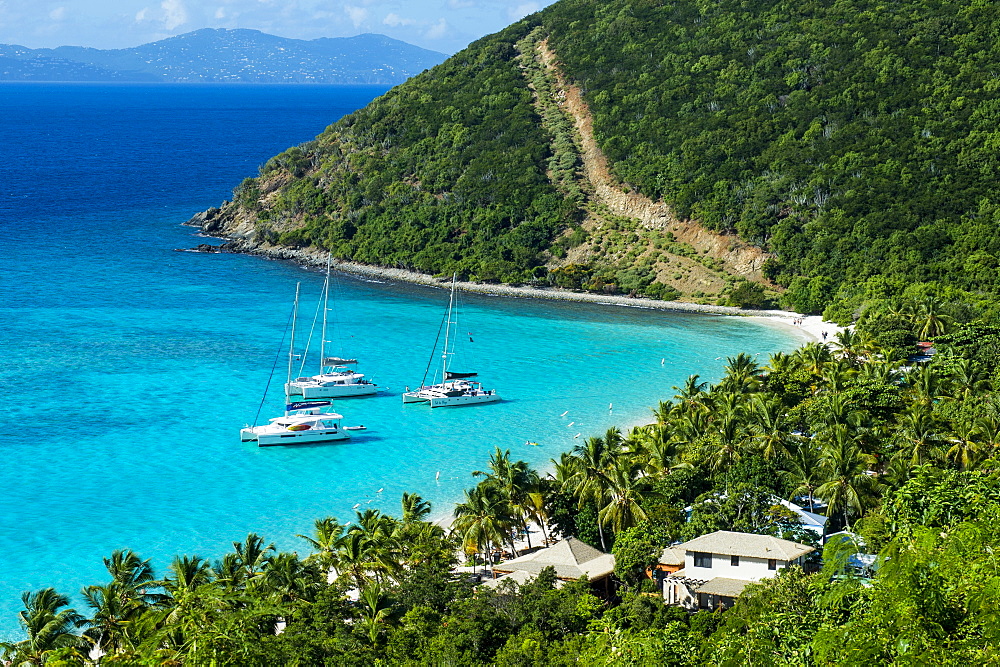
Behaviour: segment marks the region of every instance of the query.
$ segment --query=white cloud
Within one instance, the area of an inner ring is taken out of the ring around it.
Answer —
[[[223,19],[227,17],[226,9],[223,7],[218,7],[214,14],[214,18],[218,20]]]
[[[473,0],[449,0],[448,6],[453,9],[462,9],[472,7],[476,4]]]
[[[66,12],[66,7],[59,7],[50,11],[48,15],[52,20],[59,21],[65,18]]]
[[[390,13],[383,18],[383,24],[393,27],[406,26],[414,25],[416,21],[412,19],[400,17],[398,14]]]
[[[356,29],[358,28],[368,19],[368,10],[362,7],[358,7],[347,5],[343,8]]]
[[[136,13],[135,17],[135,21],[138,23],[145,21],[148,12],[148,8],[143,8]]]
[[[424,37],[428,39],[439,39],[445,36],[448,32],[449,27],[445,19],[441,18],[437,23],[433,25],[424,33]]]
[[[167,30],[172,30],[188,22],[188,15],[186,7],[181,0],[164,0],[160,6],[164,11],[164,25]]]
[[[510,18],[517,20],[540,10],[541,8],[539,4],[535,2],[526,2],[511,8],[508,11]]]

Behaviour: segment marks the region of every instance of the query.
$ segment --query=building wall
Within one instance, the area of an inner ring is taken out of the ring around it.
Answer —
[[[688,578],[708,580],[718,577],[722,577],[752,581],[776,576],[778,572],[789,565],[788,561],[777,560],[777,570],[768,570],[768,559],[751,558],[743,556],[739,557],[739,566],[731,566],[731,555],[712,554],[711,568],[695,567],[695,552],[685,552],[685,573]]]

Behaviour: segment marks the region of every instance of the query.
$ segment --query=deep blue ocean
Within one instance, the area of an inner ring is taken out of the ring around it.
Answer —
[[[438,410],[401,404],[400,391],[420,382],[447,299],[446,290],[338,277],[334,285],[336,323],[334,352],[360,357],[362,371],[390,390],[386,395],[337,402],[345,424],[366,424],[370,429],[343,444],[264,449],[238,441],[239,427],[253,420],[281,342],[297,281],[302,283],[302,326],[308,329],[323,277],[290,264],[237,255],[176,252],[204,241],[181,222],[231,196],[232,189],[274,154],[312,138],[332,122],[385,92],[385,88],[361,86],[0,85],[0,638],[16,637],[21,592],[51,585],[75,598],[82,585],[107,581],[101,559],[117,548],[131,547],[162,571],[174,553],[218,557],[252,530],[286,550],[304,549],[296,534],[309,533],[314,519],[329,515],[348,521],[355,505],[396,512],[401,492],[414,491],[433,501],[436,514],[447,514],[497,445],[542,468],[552,457],[613,425],[638,424],[692,372],[716,380],[727,355],[788,350],[798,343],[788,332],[741,319],[581,304],[462,296],[462,330],[475,340],[463,346],[464,361],[506,399],[500,404]],[[283,356],[260,420],[279,414]]]

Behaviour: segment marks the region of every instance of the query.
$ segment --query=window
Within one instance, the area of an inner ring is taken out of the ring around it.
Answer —
[[[777,560],[775,559],[768,559],[768,570],[776,570],[777,568]]]
[[[694,552],[694,567],[711,568],[712,566],[712,554],[703,552]]]
[[[737,555],[731,555],[731,566],[734,567],[738,567],[740,563],[740,557]]]

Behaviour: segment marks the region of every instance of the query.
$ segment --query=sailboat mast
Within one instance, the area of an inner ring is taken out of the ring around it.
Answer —
[[[300,283],[297,283],[293,310],[291,330],[288,364],[287,377],[285,385],[285,401],[286,407],[285,416],[288,416],[287,406],[290,401],[289,386],[291,382],[294,362],[294,356],[295,334],[297,315],[299,300]]]
[[[449,302],[446,326],[446,333],[443,350],[442,359],[442,384],[447,380],[448,348],[450,337],[450,330],[452,322],[452,316],[457,274],[453,272],[453,280]]]
[[[327,341],[327,326],[328,298],[330,282],[330,276],[332,256],[332,252],[329,252],[328,257],[326,276],[323,293],[323,314],[320,349],[320,364],[319,373],[322,374],[324,370],[325,356],[325,344]]]

